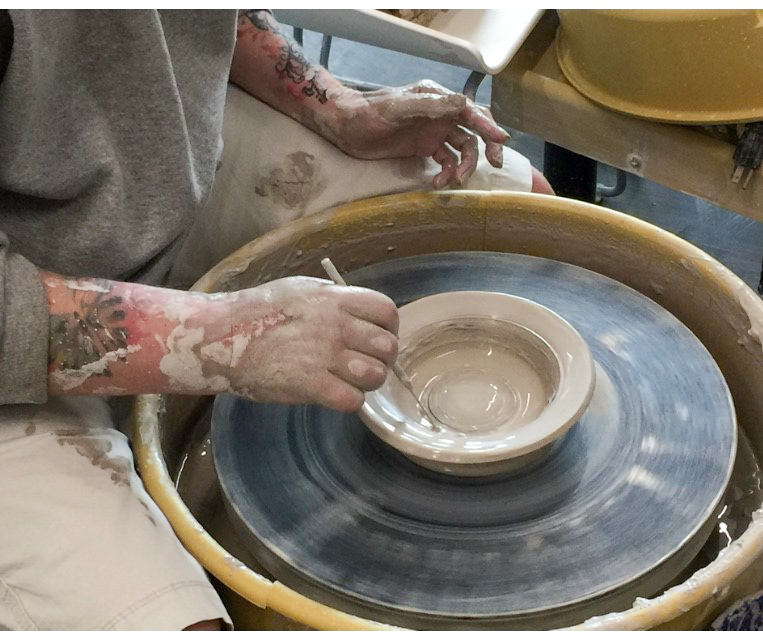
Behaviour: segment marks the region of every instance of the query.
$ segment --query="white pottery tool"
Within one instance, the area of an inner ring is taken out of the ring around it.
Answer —
[[[393,373],[398,379],[403,387],[412,395],[418,407],[422,418],[426,420],[425,425],[435,431],[440,430],[430,413],[421,403],[413,388],[411,380],[396,361],[391,366]],[[347,286],[347,284],[329,258],[327,257],[321,260],[321,265],[334,283],[343,286]]]

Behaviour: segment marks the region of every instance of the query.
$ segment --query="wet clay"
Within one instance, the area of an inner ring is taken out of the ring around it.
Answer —
[[[498,429],[509,432],[535,419],[552,398],[559,378],[559,368],[549,347],[535,334],[515,324],[484,318],[437,323],[409,339],[410,344],[401,357],[419,398],[440,425],[461,433],[489,432]],[[393,382],[393,394],[406,415],[413,415],[407,394],[400,394]]]
[[[289,154],[283,165],[273,167],[268,175],[261,177],[255,185],[255,193],[260,196],[269,198],[276,202],[292,209],[299,209],[304,212],[307,203],[316,198],[325,189],[327,182],[318,169],[314,156],[305,152],[296,152]]]
[[[742,535],[752,521],[753,514],[763,501],[763,476],[759,461],[744,430],[740,429],[737,457],[728,488],[724,497],[720,511],[717,517],[717,523],[706,544],[693,562],[674,583],[679,584],[697,570],[715,560],[721,552]]]

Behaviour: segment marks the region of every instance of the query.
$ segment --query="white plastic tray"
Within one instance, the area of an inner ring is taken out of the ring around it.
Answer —
[[[290,25],[474,70],[493,75],[504,69],[545,10],[518,6],[517,8],[476,10],[451,9],[440,13],[427,28],[373,9],[273,9],[276,19]]]

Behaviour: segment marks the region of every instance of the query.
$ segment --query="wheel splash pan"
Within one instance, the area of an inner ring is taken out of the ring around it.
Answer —
[[[238,531],[245,552],[277,579],[315,600],[361,616],[420,629],[544,629],[578,622],[662,590],[697,554],[715,525],[736,454],[736,425],[730,395],[723,377],[703,344],[665,309],[619,282],[590,271],[542,258],[497,252],[455,252],[389,260],[344,275],[349,284],[372,287],[390,296],[399,305],[443,291],[484,289],[531,298],[567,319],[589,345],[596,368],[595,390],[587,411],[546,455],[519,470],[483,477],[460,478],[423,469],[378,439],[356,416],[315,406],[254,403],[232,395],[219,396],[213,406],[211,438],[215,466],[232,526]]]
[[[232,291],[291,274],[321,276],[320,259],[328,254],[342,272],[397,257],[449,251],[500,251],[544,257],[591,269],[636,289],[671,312],[701,340],[721,369],[732,394],[740,428],[744,429],[758,455],[763,451],[763,346],[763,301],[736,276],[695,246],[640,220],[596,206],[550,196],[462,191],[396,195],[357,202],[296,222],[250,243],[224,260],[195,285],[199,291]],[[138,397],[134,414],[136,458],[145,484],[189,550],[221,582],[222,590],[236,606],[237,623],[243,626],[276,613],[316,629],[365,629],[385,627],[379,623],[347,614],[314,601],[248,569],[202,529],[176,491],[169,469],[175,470],[187,435],[185,428],[197,405],[191,398]],[[763,553],[763,512],[757,511],[746,531],[718,558],[682,584],[651,600],[640,600],[637,607],[600,616],[578,626],[589,629],[700,628],[731,603],[754,590],[763,576],[763,563],[757,561]]]

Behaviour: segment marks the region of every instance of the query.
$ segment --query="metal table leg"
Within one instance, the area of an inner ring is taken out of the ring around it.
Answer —
[[[328,70],[329,62],[329,57],[331,49],[332,41],[332,36],[327,34],[323,34],[321,48],[319,58],[319,62],[321,66]]]
[[[611,186],[600,184],[597,185],[597,202],[601,201],[604,198],[612,198],[621,195],[624,191],[627,185],[627,173],[620,169],[616,169],[616,180],[615,185]]]
[[[476,102],[476,94],[480,85],[486,76],[485,73],[477,71],[472,71],[468,77],[462,92],[472,100]]]

